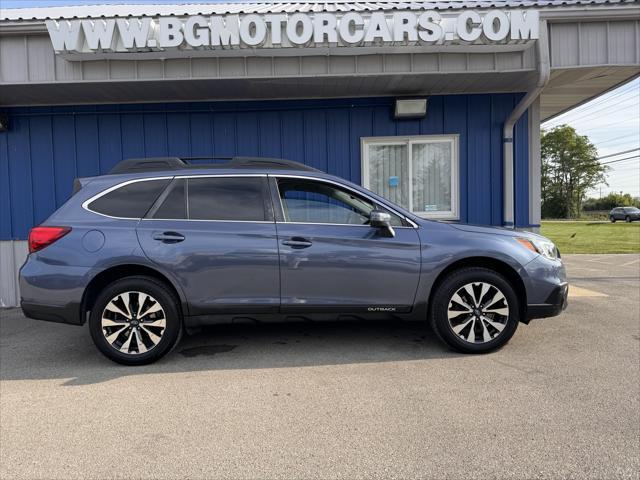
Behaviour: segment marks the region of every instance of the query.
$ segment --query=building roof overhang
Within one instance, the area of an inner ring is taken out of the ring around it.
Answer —
[[[604,13],[608,15],[622,13],[620,8],[632,8],[638,4],[637,0],[481,0],[416,1],[388,0],[382,2],[358,2],[339,0],[323,0],[299,2],[266,1],[206,3],[186,4],[182,3],[170,4],[139,4],[93,5],[0,9],[0,23],[42,21],[47,19],[92,18],[141,16],[175,16],[206,15],[291,13],[338,12],[336,13],[407,10],[437,10],[442,12],[475,9],[533,9],[540,10],[546,18],[571,18],[577,15],[584,19],[585,12]]]
[[[0,33],[33,33],[46,31],[45,21],[63,19],[151,17],[169,16],[262,14],[283,13],[288,14],[303,13],[333,12],[338,13],[357,12],[365,14],[375,11],[410,11],[433,10],[443,13],[455,12],[467,10],[512,9],[534,9],[540,12],[541,18],[552,21],[623,18],[630,14],[637,14],[640,7],[640,0],[473,0],[417,1],[387,0],[383,2],[357,2],[341,0],[314,0],[303,2],[281,2],[265,0],[249,2],[238,1],[234,2],[186,4],[130,4],[86,5],[51,7],[14,8],[8,9],[0,7]]]
[[[535,9],[549,25],[551,79],[541,96],[541,117],[545,119],[562,112],[636,76],[640,65],[640,0],[530,0],[409,2],[403,1],[365,2],[325,1],[302,2],[240,2],[182,5],[104,5],[18,9],[0,9],[0,105],[44,105],[78,103],[110,103],[228,99],[317,98],[382,95],[389,96],[500,92],[524,92],[536,83],[536,60],[532,41],[482,45],[391,46],[380,47],[271,49],[246,51],[179,51],[170,55],[125,53],[112,56],[99,52],[74,56],[54,54],[44,21],[49,19],[141,17],[275,13],[359,12],[364,16],[374,12],[437,10],[443,14],[471,9],[484,10]]]

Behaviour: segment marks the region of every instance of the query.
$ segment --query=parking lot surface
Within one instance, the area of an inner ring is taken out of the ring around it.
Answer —
[[[566,255],[566,261],[572,286],[569,308],[562,316],[521,325],[510,343],[500,351],[482,356],[458,355],[437,342],[424,325],[399,323],[240,325],[211,328],[197,336],[184,338],[173,353],[155,365],[134,368],[119,366],[103,358],[93,346],[87,328],[26,320],[19,310],[0,310],[0,479],[8,478],[559,478],[638,478],[640,463],[640,255]]]

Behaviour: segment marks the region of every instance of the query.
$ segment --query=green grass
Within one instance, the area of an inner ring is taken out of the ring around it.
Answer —
[[[640,253],[640,222],[627,223],[618,221],[614,224],[607,222],[569,221],[543,221],[541,227],[541,234],[554,241],[562,254],[567,253]]]

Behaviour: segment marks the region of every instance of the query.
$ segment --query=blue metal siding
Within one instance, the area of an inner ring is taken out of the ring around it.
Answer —
[[[461,178],[467,178],[466,185],[460,185],[467,193],[467,198],[473,197],[474,201],[468,204],[468,216],[475,219],[477,223],[492,224],[491,211],[486,205],[491,205],[492,189],[492,183],[491,168],[485,168],[491,165],[491,124],[481,115],[470,114],[468,127],[468,154],[467,171],[461,174]],[[469,99],[468,108],[470,112],[491,112],[491,98],[487,96],[474,96]]]
[[[361,184],[360,137],[429,134],[460,134],[460,217],[463,222],[500,225],[502,217],[502,124],[521,96],[517,94],[482,95],[433,96],[429,98],[428,113],[425,119],[397,121],[392,118],[393,98],[241,102],[230,102],[11,108],[4,111],[10,117],[10,130],[0,134],[0,240],[25,239],[30,228],[44,220],[70,196],[73,178],[105,173],[123,158],[172,155],[183,156],[208,156],[255,155],[281,157],[297,160]],[[522,226],[528,223],[528,151],[527,115],[516,126],[515,158],[516,184],[516,225]]]
[[[468,138],[469,118],[477,113],[469,111],[469,96],[448,96],[444,98],[442,113],[443,117],[443,134],[459,133],[459,155],[460,159],[459,168],[459,215],[461,220],[473,223],[482,223],[481,219],[473,215],[469,215],[468,208],[468,181],[467,168],[470,162],[475,162],[475,152],[468,152]],[[474,198],[476,193],[474,191],[470,201],[475,201]]]
[[[0,239],[11,238],[12,226],[12,219],[13,205],[11,199],[10,178],[10,174],[8,158],[8,135],[4,134],[0,134]],[[15,213],[19,213],[18,208]]]

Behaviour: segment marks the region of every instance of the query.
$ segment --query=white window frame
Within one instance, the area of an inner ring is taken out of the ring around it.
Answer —
[[[406,145],[408,158],[409,179],[413,179],[412,172],[412,146],[416,144],[441,143],[450,143],[452,155],[451,174],[451,210],[447,211],[413,211],[413,187],[411,182],[409,185],[409,211],[423,218],[454,220],[459,220],[459,139],[459,134],[450,134],[448,135],[425,135],[403,136],[368,137],[361,137],[361,166],[362,184],[365,188],[370,189],[369,174],[370,170],[369,157],[369,147],[372,145]]]

